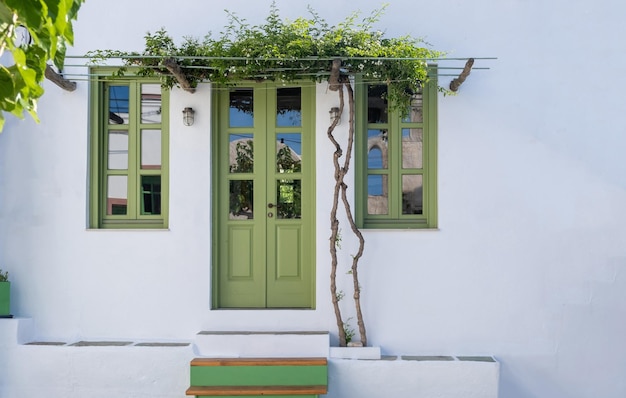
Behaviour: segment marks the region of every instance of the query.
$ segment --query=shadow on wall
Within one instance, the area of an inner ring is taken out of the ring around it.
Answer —
[[[546,366],[546,362],[551,362],[556,363],[555,356],[549,356],[530,356],[523,358],[519,356],[511,357],[497,357],[501,365],[500,372],[499,393],[499,397],[504,398],[528,398],[549,397],[554,398],[563,397],[573,398],[572,392],[566,392],[559,388],[560,386],[553,380],[547,380],[545,379],[555,372]]]

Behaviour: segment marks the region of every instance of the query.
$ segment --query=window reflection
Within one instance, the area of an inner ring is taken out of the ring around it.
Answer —
[[[141,169],[161,169],[161,130],[150,130],[146,129],[141,131]]]
[[[108,97],[109,107],[109,124],[129,124],[129,86],[117,86],[111,85],[108,92],[109,98]]]
[[[141,182],[142,198],[141,211],[143,215],[157,215],[161,214],[161,176],[141,176]]]
[[[107,215],[127,215],[128,190],[128,177],[124,175],[113,175],[107,177]]]
[[[229,123],[230,127],[254,127],[253,108],[253,90],[248,88],[242,88],[240,89],[232,89],[230,93],[229,112]]]
[[[388,214],[388,200],[387,175],[368,175],[367,183],[368,197],[368,214]]]
[[[372,85],[368,87],[368,123],[388,123],[388,112],[386,99],[382,98],[386,96],[387,90],[387,85]]]
[[[110,130],[108,133],[108,152],[107,165],[109,170],[126,170],[128,167],[128,152],[129,148],[128,139],[128,131],[124,130]]]
[[[253,180],[231,180],[229,190],[229,219],[234,220],[242,220],[253,219]]]
[[[277,139],[276,148],[276,158],[277,172],[286,173],[301,172],[302,160],[301,156],[302,150],[302,142],[300,133],[280,133],[276,135]]]
[[[387,130],[368,130],[368,168],[373,169],[386,169],[388,166],[388,134]]]
[[[402,214],[423,214],[423,175],[404,175],[402,178]]]
[[[423,130],[420,128],[404,128],[402,131],[402,165],[403,169],[414,168],[422,169],[423,165]]]
[[[294,87],[292,88],[279,88],[276,90],[277,94],[277,98],[276,125],[279,127],[301,126],[302,113],[301,102],[301,87]]]
[[[141,84],[141,123],[161,123],[161,86],[158,84]]]
[[[229,157],[230,173],[249,173],[254,171],[254,157],[253,134],[229,134]]]
[[[277,194],[276,203],[278,204],[276,213],[279,219],[286,219],[301,218],[302,208],[301,196],[302,190],[301,180],[277,180]]]
[[[407,116],[403,120],[403,122],[412,122],[416,123],[423,122],[423,96],[421,91],[412,96]]]

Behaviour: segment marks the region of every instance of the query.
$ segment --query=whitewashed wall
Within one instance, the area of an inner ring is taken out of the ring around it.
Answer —
[[[624,113],[626,30],[623,20],[626,5],[617,0],[595,3],[579,0],[536,2],[522,0],[480,1],[442,0],[434,2],[393,1],[379,25],[389,35],[423,36],[438,49],[449,51],[450,57],[495,56],[499,60],[474,65],[491,67],[490,71],[474,71],[456,96],[439,98],[439,231],[369,231],[362,273],[363,301],[370,342],[389,354],[493,355],[502,363],[500,396],[510,398],[553,397],[626,397],[626,347],[623,337],[626,333],[626,161],[626,120]],[[88,85],[80,81],[76,92],[67,93],[48,83],[40,107],[41,122],[10,120],[0,138],[0,267],[11,272],[14,314],[33,318],[38,339],[134,338],[191,339],[198,330],[261,329],[326,329],[335,333],[327,286],[329,257],[327,251],[331,148],[325,137],[329,108],[337,104],[336,94],[327,93],[324,85],[318,86],[317,241],[317,311],[210,311],[210,87],[204,86],[194,95],[175,90],[171,99],[171,191],[169,231],[87,231]],[[269,2],[181,0],[175,3],[111,0],[86,2],[80,13],[72,55],[103,48],[142,50],[144,33],[164,27],[176,37],[219,32],[226,21],[224,7],[255,23],[268,14]],[[340,0],[311,0],[312,7],[334,24],[355,9],[355,2]],[[307,13],[305,4],[280,1],[281,15],[293,18]],[[194,127],[182,126],[181,110],[188,105],[197,110]],[[357,6],[366,13],[381,5],[378,1],[363,0]],[[344,242],[343,259],[349,259],[350,242]]]

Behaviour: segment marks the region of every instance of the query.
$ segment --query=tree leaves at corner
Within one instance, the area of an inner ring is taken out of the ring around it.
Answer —
[[[5,120],[3,110],[22,119],[25,112],[30,114],[34,120],[38,121],[36,104],[44,91],[41,86],[47,63],[50,59],[59,70],[63,66],[67,44],[72,45],[74,38],[72,23],[76,18],[78,11],[85,0],[0,0],[0,57],[6,51],[11,52],[13,65],[0,64],[0,133],[3,128]]]

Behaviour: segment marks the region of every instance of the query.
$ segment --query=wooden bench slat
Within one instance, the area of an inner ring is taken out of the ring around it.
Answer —
[[[192,386],[186,390],[186,395],[199,396],[227,396],[238,395],[242,396],[251,395],[321,395],[327,393],[327,386],[323,385],[314,385],[312,386]]]
[[[191,366],[327,366],[327,358],[196,358],[191,361]]]

